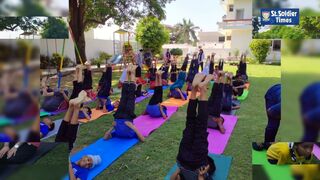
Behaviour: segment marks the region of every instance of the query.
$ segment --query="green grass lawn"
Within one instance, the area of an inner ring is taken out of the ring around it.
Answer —
[[[282,102],[284,102],[282,105],[282,124],[281,124],[278,132],[279,136],[285,136],[287,141],[300,141],[303,135],[303,131],[300,110],[300,106],[299,99],[300,95],[305,88],[312,83],[320,80],[320,70],[319,72],[320,62],[319,57],[293,56],[282,56],[282,77]]]
[[[259,65],[248,65],[248,71],[249,79],[251,84],[249,97],[241,104],[241,108],[237,113],[239,119],[226,149],[224,155],[232,156],[233,158],[229,179],[247,179],[251,177],[251,142],[256,141],[262,141],[264,136],[264,129],[267,122],[264,104],[264,95],[268,88],[273,85],[280,82],[281,66]],[[182,136],[182,132],[185,127],[186,106],[179,109],[167,122],[147,138],[145,143],[140,143],[132,148],[122,156],[108,168],[95,179],[163,179],[169,170],[175,162],[179,144]],[[81,125],[76,144],[76,148],[80,149],[92,143],[103,136],[104,132],[110,127],[113,119],[110,114],[90,123]],[[49,160],[53,163],[58,162],[63,155],[63,150],[58,149],[49,153],[47,156],[54,156]],[[135,113],[138,115],[143,112],[149,100],[145,100],[136,105]],[[229,71],[235,72],[236,66],[225,65],[225,69]],[[113,75],[115,79],[113,84],[118,81],[119,73],[115,72]],[[45,158],[38,160],[37,165],[42,164],[49,159]],[[276,138],[284,140],[285,135],[281,134]],[[101,76],[94,77],[95,85]],[[164,99],[166,99],[167,89],[164,93]],[[54,138],[51,138],[47,141],[54,141]],[[117,98],[119,94],[112,97]]]

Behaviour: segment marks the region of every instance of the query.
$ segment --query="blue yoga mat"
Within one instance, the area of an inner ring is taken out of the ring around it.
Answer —
[[[163,90],[165,90],[169,88],[171,86],[163,86]],[[154,93],[154,90],[153,89],[149,89],[148,92],[150,93]]]
[[[226,180],[228,179],[228,175],[230,170],[232,159],[232,157],[228,156],[221,155],[209,154],[210,157],[213,158],[215,163],[216,169],[215,173],[214,173],[212,178],[215,180]],[[177,164],[175,164],[170,170],[166,177],[165,176],[165,180],[170,180],[170,176],[175,172],[177,168]]]
[[[101,138],[94,143],[86,147],[71,157],[71,161],[74,162],[78,161],[82,157],[85,155],[100,155],[102,160],[101,164],[98,165],[91,169],[88,176],[88,180],[90,180],[94,178],[109,166],[118,158],[128,150],[136,144],[138,143],[138,139],[130,139],[112,138],[106,141]],[[68,180],[69,178],[68,176],[63,179]]]

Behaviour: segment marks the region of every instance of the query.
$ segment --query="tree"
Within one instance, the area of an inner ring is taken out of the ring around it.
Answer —
[[[269,49],[271,42],[271,40],[254,39],[253,39],[250,44],[250,48],[252,52],[255,57],[259,62],[260,63],[264,62],[267,56],[268,51],[269,53]]]
[[[194,25],[189,18],[188,22],[186,19],[183,19],[183,22],[175,25],[175,33],[176,39],[178,43],[186,43],[190,44],[192,43],[194,44],[199,41],[198,40],[196,34],[196,30],[200,29],[199,27]],[[192,41],[191,39],[192,37]]]
[[[44,23],[44,27],[41,34],[41,37],[45,39],[67,39],[68,37],[68,29],[66,24],[63,20],[62,18],[48,17],[48,20]]]
[[[23,0],[21,5],[17,7],[12,7],[11,9],[15,11],[16,11],[17,16],[49,16],[49,13],[45,10],[45,6],[44,8],[40,3],[40,0]]]
[[[257,38],[262,39],[298,39],[305,36],[303,30],[299,28],[295,27],[281,26],[271,26],[273,27],[269,30],[265,32],[256,34],[255,36],[256,40]]]
[[[148,15],[152,15],[156,17],[160,20],[165,19],[165,12],[164,10],[166,3],[169,3],[174,0],[106,0],[80,0],[82,1],[69,0],[70,22],[69,20],[70,27],[74,36],[74,40],[79,50],[80,55],[82,59],[86,60],[85,47],[85,41],[84,32],[100,25],[104,25],[107,21],[112,19],[115,24],[120,25],[131,26],[135,23],[135,19],[143,17]],[[79,62],[79,58],[80,57],[76,56],[78,64]]]
[[[319,39],[320,37],[320,17],[314,17],[310,16],[312,17],[302,17],[300,18],[300,22],[298,27],[304,31],[306,36],[313,39]]]
[[[314,9],[309,8],[305,8],[301,10],[300,11],[300,17],[307,16],[320,16],[320,12],[319,11],[315,11]]]
[[[162,45],[168,42],[169,42],[169,33],[156,17],[150,16],[140,20],[136,28],[136,40],[141,44],[144,49],[150,49],[153,54],[157,54],[161,52]]]
[[[252,22],[253,27],[252,34],[254,38],[258,33],[260,29],[261,25],[261,22],[259,21],[259,17],[255,17],[257,16],[253,17]]]
[[[26,31],[38,31],[43,24],[43,21],[38,18],[34,17],[0,17],[0,31],[6,30],[11,31],[21,30]]]

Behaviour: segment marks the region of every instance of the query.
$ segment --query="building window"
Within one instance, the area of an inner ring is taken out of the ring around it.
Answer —
[[[231,36],[227,36],[226,40],[227,38],[227,41],[231,41]]]
[[[281,51],[281,40],[274,40],[273,43],[273,51]]]
[[[225,37],[223,36],[219,36],[219,42],[225,42]]]
[[[229,5],[229,12],[233,12],[234,10],[234,5]]]

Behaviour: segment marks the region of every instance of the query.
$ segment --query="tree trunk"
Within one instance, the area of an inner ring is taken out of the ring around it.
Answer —
[[[77,1],[71,0],[69,0],[70,21],[69,24],[74,37],[74,42],[76,45],[79,51],[79,53],[83,62],[83,64],[86,60],[85,41],[85,36],[84,34],[85,30],[84,19],[85,5],[85,1],[81,0],[79,0],[79,5],[78,7]],[[79,64],[80,64],[80,59],[77,51],[75,47],[76,63]]]

